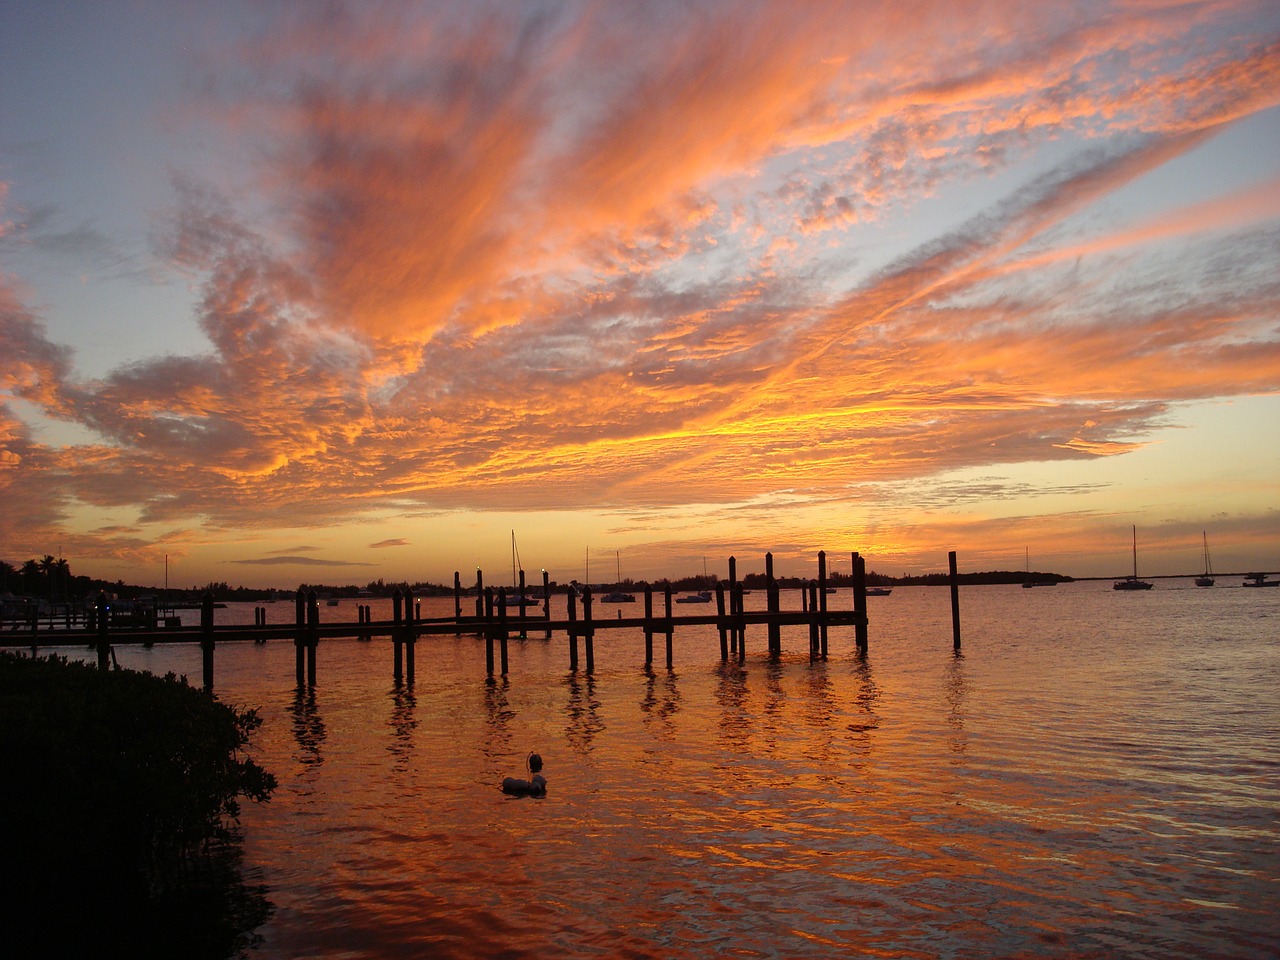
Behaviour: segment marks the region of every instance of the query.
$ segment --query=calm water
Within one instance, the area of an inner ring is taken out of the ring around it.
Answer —
[[[253,957],[833,957],[1274,957],[1280,947],[1280,590],[1197,589],[1187,581],[1162,581],[1148,594],[1115,593],[1109,583],[961,589],[964,655],[952,653],[948,590],[898,587],[889,598],[871,598],[871,652],[858,659],[851,630],[832,631],[829,660],[810,664],[804,629],[785,631],[783,660],[767,660],[764,633],[750,633],[746,661],[722,665],[715,630],[677,632],[674,669],[643,670],[643,634],[627,631],[599,635],[594,677],[569,673],[566,639],[511,641],[509,678],[486,683],[483,641],[468,636],[420,642],[413,689],[392,686],[390,642],[321,641],[317,688],[300,695],[295,687],[292,643],[219,646],[216,687],[223,700],[260,708],[265,720],[253,752],[281,781],[274,801],[245,811],[246,862],[277,908]],[[122,665],[200,676],[199,647],[117,650]],[[530,749],[544,755],[551,792],[542,800],[507,798],[497,787],[504,775],[521,775]],[[219,611],[222,621],[252,622],[252,604]],[[354,604],[344,603],[321,617],[355,620]],[[291,620],[292,603],[270,606],[272,620]]]

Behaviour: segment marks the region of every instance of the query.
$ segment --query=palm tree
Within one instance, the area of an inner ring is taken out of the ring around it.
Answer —
[[[56,588],[55,592],[58,599],[65,601],[69,598],[70,575],[69,564],[64,558],[60,558],[55,561],[53,572],[54,570]]]
[[[53,600],[53,592],[54,574],[57,565],[55,558],[51,555],[45,555],[38,563],[40,573],[44,580],[48,599]]]
[[[41,574],[39,563],[34,559],[29,559],[23,563],[19,573],[25,593],[33,596],[38,592],[39,582]]]

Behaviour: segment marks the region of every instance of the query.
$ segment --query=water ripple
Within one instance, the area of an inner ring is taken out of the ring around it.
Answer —
[[[263,957],[832,957],[1253,958],[1280,954],[1273,917],[1280,905],[1280,707],[1274,695],[1280,664],[1273,628],[1280,603],[1234,591],[1176,591],[1126,605],[1103,584],[1073,584],[1050,592],[987,588],[964,591],[966,646],[953,654],[946,591],[904,587],[873,610],[871,650],[859,656],[851,633],[832,631],[830,660],[810,663],[805,631],[785,632],[782,659],[765,657],[763,636],[749,635],[745,660],[721,663],[715,630],[677,635],[675,670],[643,667],[642,637],[598,639],[595,676],[568,672],[564,639],[513,642],[509,678],[486,681],[482,640],[451,636],[418,646],[419,681],[412,689],[392,684],[386,644],[324,642],[317,690],[295,693],[291,645],[218,649],[219,690],[237,702],[261,706],[265,721],[254,754],[283,781],[275,800],[245,811],[246,858],[266,882],[277,911],[263,930]],[[547,759],[547,798],[506,798],[497,787],[504,775],[521,775],[531,749]],[[138,655],[167,670],[182,651],[157,649]]]

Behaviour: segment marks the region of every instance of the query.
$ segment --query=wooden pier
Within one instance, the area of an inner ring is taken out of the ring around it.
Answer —
[[[520,637],[541,632],[546,640],[559,633],[568,639],[568,669],[594,672],[594,639],[601,631],[630,630],[643,633],[646,668],[654,662],[654,637],[664,638],[666,668],[673,667],[673,635],[678,628],[713,625],[719,631],[721,660],[745,657],[747,627],[765,626],[769,656],[781,656],[781,627],[808,626],[811,659],[828,656],[828,629],[833,626],[854,626],[857,650],[864,654],[869,644],[864,557],[852,552],[853,607],[840,610],[829,607],[826,553],[818,553],[817,576],[802,588],[800,610],[783,610],[771,553],[766,555],[766,609],[747,612],[734,558],[728,558],[729,578],[714,585],[714,611],[677,616],[670,586],[660,591],[644,587],[643,616],[606,619],[596,616],[596,598],[590,588],[567,593],[567,617],[551,618],[551,585],[544,570],[539,614],[530,614],[528,603],[508,604],[506,588],[485,587],[479,570],[474,591],[464,591],[455,572],[453,617],[423,618],[412,594],[392,593],[392,619],[373,622],[368,606],[358,606],[356,622],[321,623],[317,593],[296,594],[293,624],[266,624],[265,608],[257,609],[254,625],[214,625],[214,598],[207,594],[200,609],[200,625],[159,628],[153,621],[144,628],[114,625],[109,602],[102,596],[88,625],[45,630],[7,631],[0,635],[1,646],[57,647],[86,644],[95,647],[100,668],[108,669],[114,644],[200,643],[202,650],[203,686],[211,691],[214,684],[214,655],[217,643],[293,641],[296,652],[296,678],[299,686],[317,684],[319,641],[327,638],[392,639],[392,674],[395,681],[414,682],[416,642],[424,637],[471,634],[485,639],[487,677],[509,674],[508,642],[514,633]],[[958,603],[953,592],[955,644],[959,649]],[[474,600],[474,614],[462,612]],[[954,585],[955,553],[950,558]]]

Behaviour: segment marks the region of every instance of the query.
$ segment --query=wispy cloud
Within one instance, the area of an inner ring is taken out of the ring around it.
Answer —
[[[503,509],[530,488],[546,508],[743,502],[788,490],[848,498],[850,484],[910,479],[969,465],[1099,457],[1135,449],[1180,401],[1280,389],[1276,184],[1084,239],[1071,226],[1084,210],[1280,99],[1280,52],[1266,4],[1004,4],[973,8],[901,4],[689,5],[428,6],[426,15],[334,5],[281,15],[201,102],[259,157],[250,198],[179,175],[172,218],[156,235],[160,251],[198,283],[205,354],[146,358],[90,383],[76,380],[67,348],[51,341],[14,282],[0,284],[0,392],[94,431],[101,443],[45,447],[11,410],[0,408],[0,481],[21,508],[0,521],[6,539],[57,523],[71,502],[136,509],[139,521],[246,527],[338,524],[374,507]],[[1058,137],[1090,145],[960,223],[871,268],[857,267],[859,225],[885,224],[950,183],[976,183]],[[334,565],[299,551],[233,563]],[[1149,243],[1176,234],[1187,242],[1171,252]],[[94,241],[89,225],[64,238]]]
[[[336,567],[364,567],[372,565],[361,562],[323,559],[314,557],[294,556],[273,556],[260,558],[234,559],[226,562],[242,565],[273,566],[313,566]]]

